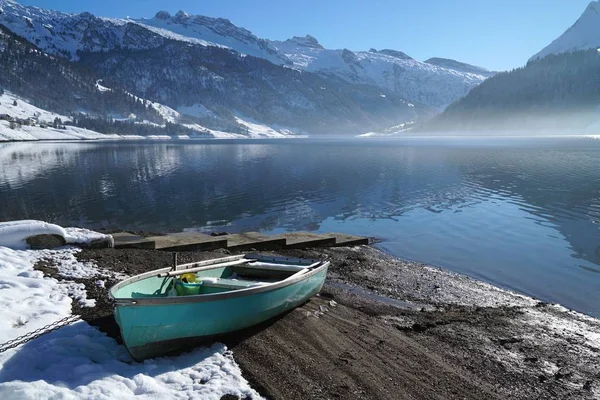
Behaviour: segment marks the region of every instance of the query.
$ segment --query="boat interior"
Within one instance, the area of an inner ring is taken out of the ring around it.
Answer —
[[[215,260],[179,265],[174,267],[170,270],[161,270],[131,278],[114,287],[113,295],[114,299],[130,299],[156,297],[204,295],[232,291],[267,285],[301,275],[322,264],[313,260],[274,258],[253,258],[249,256],[234,256]]]

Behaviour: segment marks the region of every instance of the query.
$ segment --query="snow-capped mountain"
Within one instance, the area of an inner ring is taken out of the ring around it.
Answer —
[[[88,13],[70,14],[28,6],[24,6],[12,0],[5,0],[2,4],[2,11],[0,15],[0,24],[32,43],[45,52],[64,56],[72,60],[77,60],[77,51],[108,51],[117,48],[150,48],[158,46],[163,42],[164,37],[157,35],[147,35],[147,29],[121,19],[100,18]]]
[[[181,10],[172,17],[167,11],[160,11],[151,19],[108,18],[98,17],[86,12],[79,14],[71,14],[29,6],[24,6],[13,0],[4,0],[0,17],[0,23],[18,35],[26,39],[47,53],[64,55],[73,60],[78,60],[77,51],[94,52],[124,49],[137,50],[155,48],[164,44],[168,39],[203,46],[212,46],[230,49],[236,52],[266,59],[276,64],[284,64],[288,61],[279,55],[266,40],[259,39],[247,30],[236,26],[226,19],[189,15]]]
[[[336,50],[324,49],[313,36],[297,37],[284,41],[271,41],[262,39],[224,19],[190,15],[182,11],[172,15],[163,11],[148,19],[110,18],[97,17],[89,13],[71,14],[22,5],[12,0],[5,0],[1,3],[0,24],[45,52],[84,66],[109,86],[178,110],[202,110],[181,116],[187,124],[199,124],[213,130],[243,132],[247,126],[238,122],[249,120],[271,126],[279,126],[302,132],[332,132],[359,133],[393,126],[418,119],[418,115],[428,115],[461,97],[485,79],[484,75],[417,61],[400,51],[388,49],[364,51]]]
[[[578,20],[568,30],[546,47],[532,57],[530,60],[539,59],[551,54],[557,54],[574,51],[591,49],[600,47],[600,1],[592,1]]]
[[[142,25],[170,31],[182,36],[202,40],[211,44],[223,46],[241,53],[265,59],[279,65],[288,65],[302,70],[329,75],[333,75],[352,83],[374,85],[395,92],[409,101],[419,103],[436,108],[441,108],[463,96],[473,87],[491,75],[489,71],[482,68],[473,67],[467,71],[468,64],[459,63],[431,66],[413,59],[401,51],[385,49],[379,51],[372,49],[368,52],[353,52],[349,50],[327,50],[312,36],[297,37],[284,41],[271,41],[259,38],[247,30],[236,26],[226,19],[208,17],[188,14],[182,11],[173,16],[162,10],[153,19],[139,19],[135,21]]]
[[[597,133],[598,123],[600,119],[599,107],[600,101],[600,57],[596,49],[564,53],[531,61],[524,67],[493,76],[474,89],[466,96],[452,104],[439,116],[425,124],[423,128],[435,131],[441,130],[462,132],[470,130],[482,133],[496,131],[514,131],[549,134],[570,134]]]
[[[232,24],[229,20],[221,18],[214,18],[197,15],[191,15],[182,11],[177,12],[173,17],[167,11],[160,11],[152,19],[139,19],[135,21],[140,24],[147,26],[170,31],[185,37],[197,39],[226,47],[234,50],[240,53],[266,59],[276,64],[285,64],[289,61],[280,55],[274,47],[267,41],[257,37],[249,31],[245,29]]]
[[[304,37],[296,37],[283,41],[271,41],[270,43],[289,59],[295,68],[316,73],[337,77],[354,84],[365,84],[372,85],[391,91],[412,102],[423,104],[436,109],[441,109],[466,94],[474,87],[486,79],[486,75],[447,68],[418,61],[399,51],[389,50],[352,51],[347,49],[336,50],[326,49],[313,37],[308,35]]]
[[[488,70],[484,68],[461,62],[451,59],[434,57],[427,60],[424,62],[426,63],[453,70],[468,73],[490,77],[496,74],[496,72]]]

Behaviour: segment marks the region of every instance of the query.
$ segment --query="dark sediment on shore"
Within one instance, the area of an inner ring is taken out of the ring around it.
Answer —
[[[272,321],[225,339],[248,380],[265,397],[273,399],[486,399],[501,398],[522,399],[553,398],[586,399],[600,398],[600,324],[598,320],[574,313],[455,274],[421,264],[397,260],[370,246],[280,251],[282,255],[331,260],[330,272],[323,291],[304,305]],[[130,275],[171,265],[172,254],[153,250],[98,249],[81,251],[77,256],[80,260],[92,260],[102,269]],[[82,308],[74,302],[74,312],[120,341],[106,289],[117,279],[105,277],[106,288],[99,287],[94,279],[74,279],[86,285],[88,297],[97,299],[95,308]],[[193,252],[179,254],[180,263],[223,256],[223,252]],[[52,266],[41,263],[37,266],[51,276],[55,274]]]

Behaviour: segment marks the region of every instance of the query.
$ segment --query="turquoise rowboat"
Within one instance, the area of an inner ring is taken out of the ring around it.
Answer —
[[[138,361],[189,348],[197,343],[213,340],[221,335],[241,330],[273,318],[302,304],[321,290],[330,262],[256,255],[240,255],[194,263],[178,265],[145,273],[127,279],[110,288],[109,295],[115,304],[114,313],[123,341],[133,358]]]

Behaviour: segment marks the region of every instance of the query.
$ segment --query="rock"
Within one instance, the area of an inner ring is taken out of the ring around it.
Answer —
[[[66,241],[64,237],[56,234],[40,234],[42,235],[37,235],[26,238],[26,242],[30,247],[32,249],[51,249],[64,246],[66,245]]]
[[[114,248],[114,238],[110,235],[106,235],[105,237],[91,240],[90,242],[84,243],[74,243],[74,245],[83,248],[93,249],[108,248]]]
[[[523,342],[523,338],[514,337],[510,337],[508,338],[502,338],[492,339],[493,341],[502,346],[506,347],[506,345],[509,345]]]
[[[224,394],[226,395],[222,396],[220,400],[240,400],[241,398],[237,396],[230,394]]]

